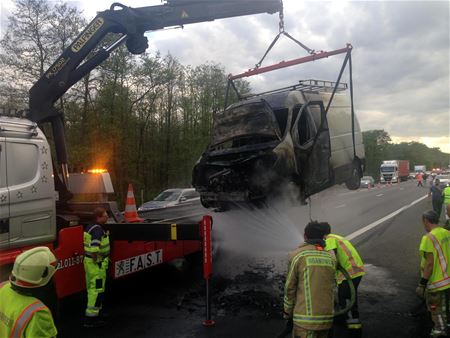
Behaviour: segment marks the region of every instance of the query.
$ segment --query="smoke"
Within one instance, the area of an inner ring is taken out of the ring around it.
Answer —
[[[259,208],[248,205],[234,204],[231,209],[225,212],[217,212],[213,214],[214,223],[213,228],[213,245],[217,254],[214,259],[214,271],[222,276],[232,278],[247,271],[271,271],[275,274],[285,274],[287,267],[287,254],[304,242],[303,236],[304,228],[310,220],[329,221],[333,220],[336,211],[334,207],[338,194],[347,192],[340,186],[333,187],[311,197],[306,205],[302,205],[298,199],[299,192],[297,187],[290,183],[280,189],[282,194],[268,200],[265,206]]]
[[[268,267],[275,274],[284,274],[287,266],[287,253],[299,246],[303,241],[303,229],[306,224],[303,219],[308,220],[306,208],[298,209],[299,201],[293,201],[291,194],[287,193],[269,201],[265,206],[257,207],[249,205],[234,205],[228,212],[218,212],[213,215],[214,220],[213,231],[213,244],[218,252],[215,264],[217,270],[222,276],[233,277],[246,271],[262,269],[266,272]],[[291,217],[297,214],[306,214],[301,217]]]

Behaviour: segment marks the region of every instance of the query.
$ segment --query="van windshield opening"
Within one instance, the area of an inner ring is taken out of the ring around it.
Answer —
[[[280,139],[281,135],[277,120],[271,108],[263,101],[259,102],[254,102],[241,105],[230,108],[222,112],[215,114],[213,126],[212,145],[217,145],[230,140],[238,138],[255,136],[269,138],[273,140]]]

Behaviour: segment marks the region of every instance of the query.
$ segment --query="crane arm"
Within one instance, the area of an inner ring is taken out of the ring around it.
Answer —
[[[162,5],[137,8],[132,8],[116,3],[112,4],[110,9],[99,13],[32,87],[30,91],[29,118],[35,122],[44,122],[59,114],[53,107],[54,103],[72,86],[92,70],[109,57],[110,53],[122,43],[125,42],[129,51],[134,54],[142,54],[148,46],[147,39],[144,35],[145,32],[175,26],[208,21],[212,21],[216,19],[240,16],[261,13],[274,13],[281,10],[281,0],[172,0]],[[119,39],[109,47],[98,51],[96,55],[81,64],[88,54],[96,48],[107,33],[116,33],[120,35]]]
[[[57,159],[61,167],[63,180],[67,178],[67,155],[64,132],[63,113],[54,107],[54,103],[59,99],[76,83],[110,56],[111,52],[125,42],[128,50],[134,54],[142,54],[148,46],[148,40],[143,34],[147,31],[152,31],[174,26],[181,26],[187,24],[210,21],[217,19],[262,13],[274,13],[282,10],[281,0],[168,0],[163,5],[135,8],[128,7],[118,3],[111,4],[110,9],[98,13],[97,15],[32,87],[29,92],[29,102],[28,119],[38,123],[51,122],[55,144]],[[115,33],[119,38],[108,47],[98,50],[96,54],[85,60],[89,53],[93,52],[108,33]]]

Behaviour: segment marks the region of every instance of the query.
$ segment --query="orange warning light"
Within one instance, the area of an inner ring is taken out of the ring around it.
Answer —
[[[107,169],[94,168],[96,169],[91,169],[87,170],[87,173],[97,174],[106,173],[107,171]]]

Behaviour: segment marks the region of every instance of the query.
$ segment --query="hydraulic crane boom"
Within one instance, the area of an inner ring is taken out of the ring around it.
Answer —
[[[135,8],[128,7],[118,3],[111,4],[110,9],[99,13],[33,86],[29,92],[29,105],[28,118],[36,123],[51,122],[58,163],[61,167],[61,173],[66,187],[67,169],[67,155],[65,143],[63,119],[63,113],[54,107],[54,103],[72,86],[109,57],[112,51],[125,42],[128,50],[134,54],[142,54],[148,46],[148,40],[143,34],[147,31],[162,29],[168,27],[208,21],[223,18],[262,13],[274,13],[282,10],[281,0],[168,0],[163,5]],[[108,47],[101,49],[93,56],[85,60],[89,53],[94,50],[108,33],[118,33],[118,39]],[[63,195],[60,194],[60,199],[64,199]]]

